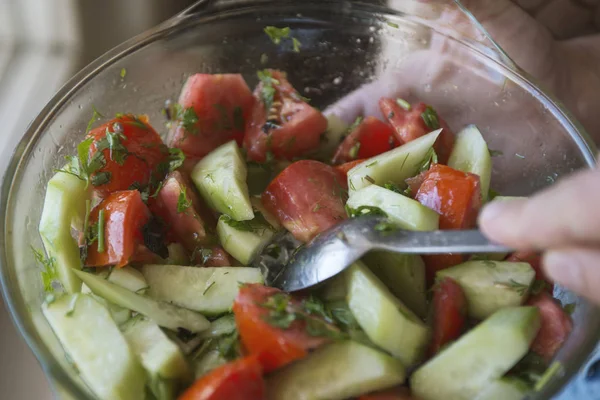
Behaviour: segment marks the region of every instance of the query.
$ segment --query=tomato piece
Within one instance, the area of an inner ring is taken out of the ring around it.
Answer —
[[[529,263],[535,272],[535,279],[545,282],[544,290],[551,294],[553,293],[554,285],[552,281],[546,276],[542,268],[541,263],[541,254],[533,251],[517,251],[509,256],[505,261],[518,262],[525,262]]]
[[[178,171],[174,171],[167,176],[155,197],[150,197],[148,203],[151,211],[163,224],[170,240],[180,242],[190,254],[199,247],[212,243],[214,239],[212,233],[216,227],[216,223],[207,208],[196,193],[190,182]]]
[[[405,387],[398,387],[382,391],[371,393],[366,395],[360,396],[358,400],[418,400],[412,396],[409,389]]]
[[[365,161],[365,159],[357,159],[359,160],[349,161],[335,167],[338,171],[342,172],[345,175],[347,175],[348,171],[353,168],[357,165]]]
[[[319,111],[308,104],[298,93],[287,80],[285,73],[275,70],[268,70],[262,73],[267,76],[257,86],[254,93],[256,99],[250,120],[247,122],[243,145],[250,160],[265,163],[267,152],[271,152],[277,159],[286,159],[290,160],[318,147],[320,143],[320,136],[327,128],[327,120]],[[263,92],[274,89],[273,101],[266,105],[263,99]]]
[[[433,303],[433,336],[428,355],[433,356],[438,353],[443,346],[459,337],[463,330],[466,322],[467,303],[465,295],[460,285],[451,278],[447,277],[436,283],[434,288]]]
[[[541,356],[547,361],[550,361],[568,337],[573,327],[573,323],[571,317],[566,313],[557,300],[547,293],[543,292],[535,296],[530,298],[526,304],[530,306],[535,306],[540,310],[541,326],[539,331],[531,346],[531,350]]]
[[[211,252],[203,266],[210,267],[214,267],[231,266],[235,265],[231,256],[220,246],[215,246],[211,248]]]
[[[390,125],[381,121],[374,117],[370,116],[361,121],[344,139],[338,148],[332,160],[333,164],[345,163],[359,158],[363,159],[370,158],[390,150],[398,146],[394,131]]]
[[[163,264],[165,260],[157,254],[150,250],[149,248],[142,244],[138,244],[136,249],[133,255],[131,256],[130,261],[131,263],[146,264]]]
[[[233,139],[241,141],[245,127],[245,123],[250,117],[254,101],[251,91],[240,74],[195,74],[187,79],[179,98],[179,104],[183,110],[178,121],[174,121],[169,134],[168,142],[170,146],[180,148],[187,156],[199,158],[204,156],[219,146]]]
[[[397,140],[402,144],[409,142],[422,136],[436,129],[443,128],[434,146],[436,152],[440,163],[445,164],[448,160],[454,144],[454,135],[445,121],[429,106],[423,103],[418,103],[413,105],[407,110],[399,105],[396,100],[389,98],[380,98],[379,105],[383,114],[388,120],[395,131]]]
[[[306,322],[301,320],[295,320],[285,329],[274,326],[267,321],[271,310],[264,306],[269,300],[285,294],[278,289],[257,284],[247,284],[241,287],[233,306],[233,311],[240,338],[245,349],[252,355],[256,355],[267,373],[306,356],[308,351],[316,348],[328,342],[327,338],[309,335],[306,329]],[[297,300],[291,299],[285,308],[298,308]]]
[[[347,198],[347,184],[344,174],[333,167],[317,161],[309,160],[303,160],[293,163],[281,172],[268,186],[262,195],[262,203],[267,210],[277,217],[280,223],[300,241],[307,242],[319,233],[329,228],[347,217],[344,206]]]
[[[179,400],[260,400],[264,399],[265,393],[265,383],[262,374],[262,369],[260,364],[255,357],[247,357],[230,362],[215,369],[208,374],[200,378],[179,397]]]
[[[168,150],[159,135],[148,123],[144,116],[122,115],[90,131],[87,137],[94,139],[89,149],[89,160],[93,160],[98,152],[103,152],[101,157],[106,164],[91,175],[92,183],[100,197],[104,197],[112,192],[129,189],[134,185],[144,186],[148,184],[152,175],[160,164],[168,158]]]
[[[435,278],[437,271],[443,270],[462,263],[465,261],[465,256],[461,254],[449,253],[447,254],[442,254],[426,255],[422,256],[425,263],[426,271],[426,281],[428,286],[430,286],[435,282]]]
[[[142,229],[149,219],[150,213],[143,201],[139,192],[135,190],[114,192],[108,196],[91,211],[89,219],[90,226],[98,226],[100,211],[104,213],[104,230],[103,234],[104,242],[104,251],[98,252],[98,240],[94,241],[88,248],[85,266],[98,267],[112,265],[122,267],[128,264],[138,245],[143,242]]]

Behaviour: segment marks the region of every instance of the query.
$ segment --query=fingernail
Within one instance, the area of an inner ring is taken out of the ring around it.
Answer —
[[[495,220],[502,215],[507,208],[505,203],[501,201],[495,201],[497,202],[492,202],[485,206],[482,211],[479,217],[479,223],[481,224],[483,223],[488,224]]]
[[[565,254],[561,252],[554,251],[545,254],[543,260],[543,266],[548,277],[557,283],[575,290],[576,289],[582,287],[582,274],[580,265],[577,260],[573,255]]]

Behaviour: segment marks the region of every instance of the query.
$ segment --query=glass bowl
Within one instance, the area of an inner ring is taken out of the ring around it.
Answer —
[[[146,113],[157,130],[166,133],[161,109],[166,99],[176,100],[185,78],[192,73],[234,72],[243,74],[251,87],[256,83],[256,70],[268,67],[288,71],[291,82],[318,107],[330,106],[349,121],[357,112],[374,110],[378,98],[383,95],[398,95],[432,104],[455,130],[473,122],[480,128],[491,148],[503,152],[494,161],[492,188],[506,195],[528,195],[574,170],[594,166],[595,146],[562,107],[533,84],[466,14],[461,14],[454,2],[389,1],[385,6],[373,1],[203,1],[176,17],[112,50],[91,64],[65,85],[32,123],[14,153],[2,184],[0,218],[2,228],[0,255],[3,295],[15,322],[59,392],[78,399],[93,398],[76,373],[42,315],[40,307],[44,297],[39,268],[36,264],[30,247],[42,248],[37,230],[47,181],[81,140],[94,107],[107,117],[119,112]],[[577,303],[574,331],[556,358],[563,366],[534,398],[549,398],[560,390],[581,367],[596,345],[600,328],[600,315],[595,307],[559,288],[556,295],[564,301]],[[302,43],[298,53],[288,40],[276,46],[262,30],[269,25],[291,28],[292,35]]]

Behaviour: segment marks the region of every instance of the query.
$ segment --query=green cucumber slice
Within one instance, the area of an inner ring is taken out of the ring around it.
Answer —
[[[490,185],[492,169],[492,159],[486,142],[478,129],[475,125],[470,125],[457,134],[454,146],[448,161],[448,166],[461,171],[478,175],[480,179],[480,185],[483,201],[487,200]]]
[[[386,213],[389,219],[400,227],[404,229],[420,231],[428,231],[437,230],[439,226],[439,214],[415,200],[379,186],[371,185],[352,192],[346,204],[350,208],[357,209],[362,206],[377,207]]]
[[[171,341],[156,323],[138,314],[121,327],[123,333],[131,349],[137,356],[150,377],[150,381],[157,380],[162,380],[163,384],[159,393],[157,385],[151,385],[156,397],[162,399],[174,399],[178,389],[192,378],[191,371],[184,356],[176,344]]]
[[[373,184],[383,185],[390,182],[402,187],[406,186],[405,180],[416,175],[425,158],[431,149],[437,138],[441,132],[441,128],[394,149],[371,158],[348,171],[348,186],[351,197],[353,192]]]
[[[527,383],[517,378],[511,377],[504,377],[490,384],[479,393],[474,400],[523,400],[528,392],[531,390]]]
[[[240,267],[190,267],[167,265],[144,265],[142,271],[149,285],[148,295],[154,299],[164,301],[192,310],[200,312],[206,315],[219,315],[230,311],[234,300],[239,290],[240,283],[263,283],[263,277],[258,268]]]
[[[96,295],[100,296],[108,301],[144,315],[153,320],[160,326],[176,331],[181,327],[193,333],[204,331],[210,327],[210,322],[201,314],[165,303],[158,302],[152,299],[132,292],[95,275],[81,271],[74,271],[78,276]]]
[[[369,268],[390,290],[394,295],[412,311],[421,318],[427,317],[427,308],[425,274],[425,264],[420,256],[381,251],[373,251],[363,257],[363,261]]]
[[[418,362],[421,358],[428,343],[430,335],[430,330],[419,318],[391,293],[387,287],[361,262],[357,262],[346,271],[348,287],[348,305],[356,320],[372,342],[401,360],[403,364],[408,367]]]
[[[316,399],[339,400],[357,397],[362,394],[387,388],[400,384],[405,380],[405,370],[401,362],[377,350],[352,341],[346,341],[327,345],[317,350],[304,359],[276,371],[267,378],[266,382],[267,394],[266,398],[273,400],[293,400]]]
[[[278,230],[282,228],[282,227],[277,218],[267,210],[263,205],[260,196],[251,196],[251,203],[255,212],[255,214],[260,213],[264,218],[274,229],[274,230]]]
[[[46,251],[49,257],[55,259],[59,279],[66,292],[71,293],[79,292],[81,288],[81,280],[71,271],[75,269],[80,270],[82,267],[79,246],[71,233],[71,226],[82,227],[86,211],[86,200],[90,198],[91,191],[86,186],[85,182],[73,175],[62,172],[57,172],[48,183],[39,227],[39,231]]]
[[[94,294],[88,286],[84,282],[81,289],[81,293],[91,296],[101,304],[105,306],[111,315],[114,321],[120,326],[131,318],[131,310],[127,309],[113,303],[109,302],[103,298]]]
[[[126,266],[122,268],[105,269],[98,272],[97,275],[106,279],[110,282],[133,292],[139,293],[141,291],[148,288],[148,285],[142,273],[136,269],[130,266]]]
[[[196,164],[191,175],[192,179],[200,193],[209,206],[221,213],[226,214],[238,221],[250,220],[254,218],[253,210],[250,201],[248,187],[246,182],[247,170],[245,162],[235,141],[231,141],[214,150]]]
[[[42,308],[44,315],[58,338],[64,349],[76,366],[82,378],[92,390],[100,399],[117,400],[144,399],[145,374],[143,370],[118,327],[105,307],[88,295],[78,293],[62,296],[50,303],[44,304]]]
[[[539,311],[534,307],[515,307],[502,309],[461,337],[432,359],[415,371],[410,380],[414,395],[423,400],[472,400],[487,386],[501,377],[517,363],[527,352],[539,329],[540,323]]]
[[[529,263],[483,260],[476,260],[463,263],[437,272],[436,277],[440,278],[447,277],[453,278],[463,289],[467,300],[468,315],[477,319],[483,319],[491,315],[501,308],[522,305],[528,297],[530,287],[535,278],[535,272]]]
[[[226,251],[243,265],[249,265],[256,255],[261,252],[264,247],[271,242],[275,232],[271,228],[271,227],[262,216],[256,216],[248,225],[248,229],[238,229],[230,224],[228,217],[224,216],[220,217],[217,224],[217,232],[221,245]]]

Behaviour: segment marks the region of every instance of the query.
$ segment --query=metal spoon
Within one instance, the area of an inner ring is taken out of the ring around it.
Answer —
[[[371,250],[385,250],[399,253],[414,254],[469,253],[498,253],[511,252],[509,248],[491,242],[478,230],[452,231],[432,231],[428,232],[412,231],[397,228],[384,217],[363,216],[363,217],[348,219],[315,237],[312,241],[293,252],[284,249],[291,244],[289,236],[282,238],[277,242],[278,256],[274,258],[264,251],[253,263],[264,271],[266,284],[291,292],[311,287],[332,277],[344,270]],[[279,255],[280,247],[284,248],[283,256]]]

